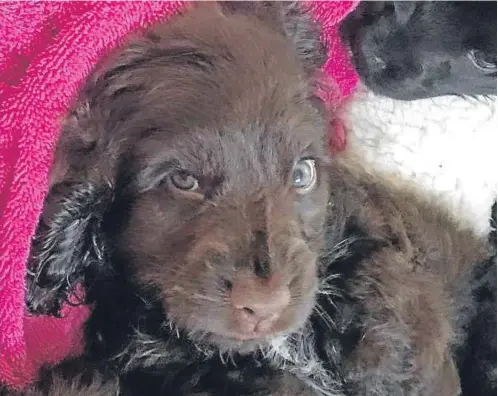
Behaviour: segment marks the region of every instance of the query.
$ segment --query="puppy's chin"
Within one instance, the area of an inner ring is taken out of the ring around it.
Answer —
[[[261,339],[241,340],[237,340],[236,338],[231,338],[227,336],[223,336],[218,334],[211,333],[200,337],[198,337],[192,334],[190,336],[193,342],[201,347],[213,347],[220,351],[220,352],[229,354],[236,353],[244,355],[252,353],[258,350],[263,349],[271,343],[272,339],[277,338],[278,335],[269,336]]]
[[[267,348],[271,345],[273,340],[285,338],[287,336],[300,330],[306,322],[307,316],[299,323],[295,323],[294,326],[288,328],[286,331],[274,333],[262,338],[242,340],[230,336],[213,333],[202,334],[194,333],[189,333],[189,338],[202,349],[207,348],[211,349],[213,347],[221,353],[231,354],[235,353],[243,355],[250,354]]]
[[[213,348],[222,353],[228,353],[249,354],[269,347],[273,340],[285,338],[286,336],[299,331],[304,327],[308,319],[311,315],[315,304],[315,293],[309,296],[296,307],[291,314],[287,316],[285,322],[274,331],[270,332],[263,336],[251,338],[243,338],[233,332],[227,327],[220,326],[215,329],[210,329],[205,326],[200,326],[203,322],[202,318],[196,318],[197,325],[193,326],[178,326],[179,329],[184,329],[189,339],[202,350],[212,350]]]

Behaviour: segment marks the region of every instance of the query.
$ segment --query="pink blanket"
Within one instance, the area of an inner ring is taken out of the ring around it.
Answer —
[[[58,135],[58,122],[67,110],[78,89],[98,60],[110,51],[128,34],[174,14],[182,7],[182,2],[51,2],[19,1],[15,2],[0,2],[0,381],[19,388],[31,380],[38,367],[44,363],[57,361],[81,348],[80,326],[89,313],[85,307],[73,308],[65,307],[65,318],[30,317],[25,314],[24,304],[26,263],[30,245],[48,187],[48,174],[52,159],[52,151]],[[339,89],[324,94],[330,104],[337,105],[352,92],[358,80],[348,61],[337,34],[337,25],[359,0],[345,2],[319,2],[311,4],[316,16],[323,26],[323,38],[329,47],[329,58],[325,68]],[[340,129],[332,140],[337,149],[343,140]]]

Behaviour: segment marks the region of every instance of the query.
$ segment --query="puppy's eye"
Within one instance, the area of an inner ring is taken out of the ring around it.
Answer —
[[[316,182],[316,170],[315,161],[312,159],[300,159],[293,168],[292,173],[292,179],[293,187],[301,194],[305,194],[311,190],[315,186]]]
[[[484,72],[488,73],[497,72],[497,61],[496,56],[488,55],[483,51],[475,50],[471,50],[468,55],[475,67]]]
[[[188,191],[195,191],[199,188],[199,184],[197,179],[191,175],[186,172],[182,171],[174,172],[170,177],[171,183],[177,188],[181,190]]]

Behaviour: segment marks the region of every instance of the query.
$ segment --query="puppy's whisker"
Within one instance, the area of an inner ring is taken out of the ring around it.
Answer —
[[[320,305],[321,304],[316,303],[314,309],[327,327],[331,329],[335,328],[335,323],[332,318]]]
[[[212,297],[205,295],[197,293],[195,293],[189,297],[194,300],[201,300],[215,303],[219,303],[219,299],[214,297]]]

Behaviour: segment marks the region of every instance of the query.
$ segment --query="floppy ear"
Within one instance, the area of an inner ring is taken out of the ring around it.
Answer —
[[[110,186],[99,186],[89,183],[84,183],[75,185],[56,185],[47,198],[47,205],[52,206],[53,214],[48,221],[41,220],[33,245],[28,280],[27,306],[31,313],[57,315],[63,302],[68,301],[75,286],[84,281],[85,270],[93,266],[102,266],[106,261],[106,247],[101,228],[103,216],[109,203],[112,199],[112,190]]]
[[[113,187],[111,181],[103,177],[102,169],[91,163],[99,156],[97,151],[99,135],[94,131],[90,131],[85,124],[85,105],[69,116],[57,148],[50,179],[51,188],[44,204],[44,208],[32,246],[28,269],[26,302],[30,313],[39,314],[59,315],[63,302],[75,303],[73,293],[75,286],[84,281],[87,270],[107,265],[105,240],[102,231],[102,219],[113,198]]]
[[[142,89],[143,81],[134,79],[130,75],[133,69],[140,66],[147,57],[147,48],[140,42],[134,44],[131,40],[128,44],[98,65],[83,88],[74,109],[66,116],[55,154],[50,179],[50,188],[32,248],[28,276],[27,305],[30,313],[58,315],[64,302],[73,303],[75,287],[80,283],[88,285],[93,277],[110,268],[111,264],[106,253],[107,244],[103,228],[105,215],[117,207],[115,196],[122,192],[121,182],[117,193],[116,184],[118,170],[125,157],[124,152],[134,145],[129,141],[140,137],[142,125],[125,122],[126,117],[139,111],[135,92]],[[128,168],[127,162],[122,168]]]
[[[326,50],[324,45],[320,39],[320,27],[318,23],[313,20],[313,16],[307,4],[301,1],[230,1],[220,3],[221,8],[229,12],[254,15],[267,23],[271,28],[279,30],[281,32],[292,41],[297,55],[302,62],[304,68],[307,73],[312,74],[318,69],[323,66],[326,60]]]

